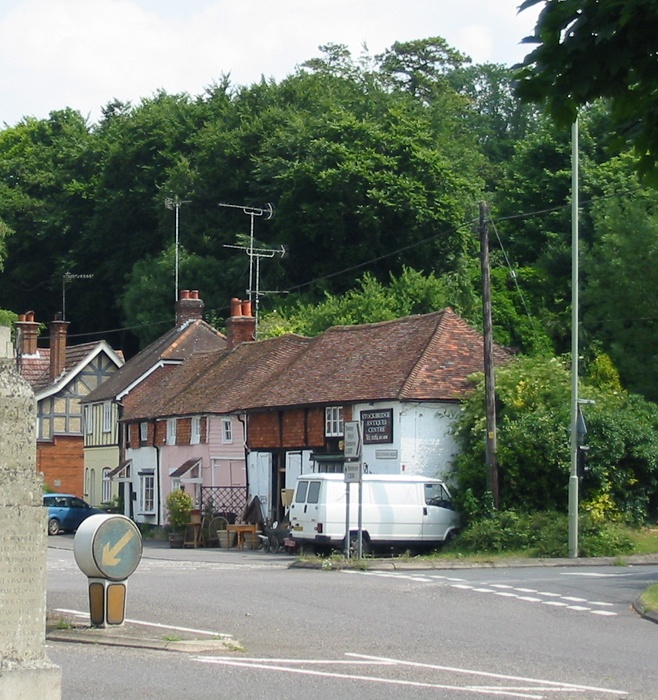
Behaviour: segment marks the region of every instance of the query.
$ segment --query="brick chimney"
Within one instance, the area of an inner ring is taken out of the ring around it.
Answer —
[[[37,351],[37,343],[39,323],[34,321],[34,311],[29,311],[24,314],[19,315],[18,319],[15,323],[17,331],[17,346],[19,356],[26,355],[36,355]]]
[[[203,318],[204,305],[203,301],[199,298],[199,294],[198,290],[181,290],[179,293],[179,299],[176,305],[176,327],[178,328],[188,321],[199,320]]]
[[[50,368],[49,377],[52,382],[64,371],[66,364],[67,331],[69,322],[61,320],[62,313],[58,313],[53,321],[49,322],[50,336]]]
[[[251,301],[242,301],[234,297],[231,301],[231,316],[226,320],[227,336],[227,350],[233,350],[238,344],[256,340],[256,318],[252,316]]]

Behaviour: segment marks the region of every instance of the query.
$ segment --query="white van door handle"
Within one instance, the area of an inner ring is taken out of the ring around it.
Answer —
[[[427,507],[423,507],[423,515],[427,516],[428,514],[428,512]]]

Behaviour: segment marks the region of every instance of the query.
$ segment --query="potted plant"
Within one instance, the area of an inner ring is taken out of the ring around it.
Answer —
[[[185,527],[191,520],[191,514],[194,505],[192,497],[182,489],[175,489],[169,493],[166,499],[166,504],[169,520],[170,531],[169,540],[171,547],[182,547]]]

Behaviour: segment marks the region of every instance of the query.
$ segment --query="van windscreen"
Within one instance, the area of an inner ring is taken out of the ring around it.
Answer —
[[[295,503],[304,503],[306,499],[306,494],[308,486],[308,481],[300,481],[297,486],[297,490],[295,498]]]
[[[434,483],[425,483],[424,487],[425,495],[425,501],[427,505],[432,505],[447,508],[451,508],[451,503],[450,498],[446,490],[442,484]]]

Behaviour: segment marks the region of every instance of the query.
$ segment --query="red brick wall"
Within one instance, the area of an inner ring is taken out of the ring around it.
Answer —
[[[256,413],[249,415],[248,434],[248,444],[251,449],[300,448],[321,448],[325,445],[324,427],[324,407],[314,408],[304,409],[293,409],[280,412]],[[351,411],[348,407],[346,411],[351,417]]]
[[[191,418],[181,418],[177,420],[176,431],[176,445],[189,445],[191,437]]]
[[[45,484],[56,492],[71,493],[83,498],[84,475],[83,437],[56,436],[52,442],[37,443],[37,470],[43,473]],[[56,485],[57,480],[61,483]]]
[[[279,416],[278,412],[273,412],[269,413],[250,414],[249,418],[248,429],[248,441],[249,447],[253,449],[266,448],[275,448],[280,446],[279,421]]]

